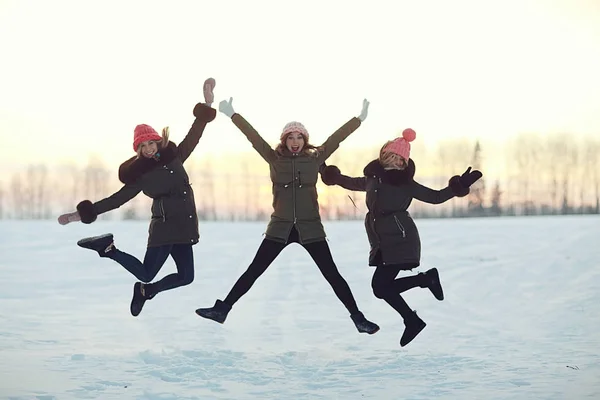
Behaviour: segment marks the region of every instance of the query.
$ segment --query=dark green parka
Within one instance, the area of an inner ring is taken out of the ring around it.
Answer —
[[[155,158],[148,158],[133,156],[119,166],[119,179],[124,185],[120,190],[108,197],[93,203],[88,200],[81,201],[77,206],[82,223],[93,223],[99,215],[122,206],[141,192],[152,199],[151,216],[147,246],[150,247],[173,244],[196,244],[199,239],[198,220],[193,191],[183,164],[195,148],[201,138],[207,123],[215,118],[216,110],[199,102],[195,107],[193,113],[196,118],[185,138],[177,145],[170,141],[167,146],[159,150],[159,156]]]
[[[269,239],[285,243],[293,226],[298,230],[300,243],[308,243],[325,239],[326,235],[321,222],[316,185],[318,178],[319,166],[339,147],[340,143],[344,140],[361,125],[360,119],[355,117],[351,119],[336,131],[315,151],[309,154],[305,152],[294,154],[286,150],[281,154],[272,148],[242,116],[236,113],[232,117],[233,122],[247,138],[255,149],[269,165],[272,184],[273,204],[273,210],[265,236]]]
[[[369,266],[402,265],[408,270],[420,266],[421,250],[421,243],[417,228],[412,218],[407,210],[411,203],[413,198],[431,204],[440,204],[456,196],[461,197],[469,194],[469,189],[461,186],[457,175],[451,178],[447,187],[441,190],[433,190],[414,181],[415,167],[413,160],[409,159],[408,167],[403,170],[385,170],[377,159],[370,162],[363,170],[365,176],[352,178],[341,174],[338,168],[334,166],[328,166],[322,170],[322,180],[329,185],[335,184],[350,190],[366,192],[366,203],[368,210],[364,220],[364,224],[370,245]]]

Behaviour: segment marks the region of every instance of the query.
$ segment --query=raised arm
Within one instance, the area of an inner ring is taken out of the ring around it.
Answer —
[[[217,111],[202,103],[198,103],[194,109],[194,115],[196,118],[191,127],[188,133],[180,143],[177,148],[178,155],[182,163],[189,157],[197,145],[204,132],[206,125],[214,119]]]
[[[214,97],[213,90],[216,84],[214,78],[209,78],[204,83],[203,91],[204,93],[205,103],[199,103],[194,107],[193,114],[196,118],[191,127],[188,133],[178,146],[178,155],[182,163],[189,157],[197,145],[202,136],[207,123],[211,122],[216,116],[216,110],[211,107]]]
[[[336,185],[340,186],[348,190],[357,191],[366,191],[366,177],[350,177],[342,174],[338,167],[334,165],[328,166],[324,163],[320,166],[319,170],[321,174],[321,178],[324,183],[329,186]]]
[[[236,126],[246,137],[251,143],[254,148],[268,164],[275,160],[276,155],[274,150],[271,147],[260,135],[252,125],[239,114],[235,112],[232,106],[232,98],[230,98],[228,102],[224,100],[219,103],[219,111],[230,117],[232,121]]]
[[[319,162],[324,162],[332,155],[334,151],[338,149],[341,142],[360,127],[361,123],[367,118],[369,103],[365,98],[363,101],[363,106],[360,116],[352,118],[336,131],[320,146],[321,150],[318,159]]]

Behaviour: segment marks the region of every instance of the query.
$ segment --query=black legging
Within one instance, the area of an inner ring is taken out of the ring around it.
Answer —
[[[110,258],[114,260],[120,264],[138,279],[143,282],[147,283],[145,290],[146,294],[152,297],[158,293],[164,291],[191,284],[194,279],[194,262],[192,244],[173,244],[147,248],[146,253],[142,262],[132,255],[116,249],[111,253]],[[169,274],[158,281],[153,283],[149,283],[154,279],[170,255],[176,263],[177,273]]]
[[[232,306],[250,289],[255,282],[267,269],[275,259],[288,244],[293,243],[299,243],[298,232],[294,226],[290,233],[287,243],[281,243],[268,239],[264,239],[259,248],[253,260],[246,271],[240,277],[224,300],[225,303]],[[328,244],[323,240],[306,244],[301,244],[308,252],[325,278],[332,288],[338,298],[352,315],[359,311],[352,293],[346,281],[340,274],[334,262]]]
[[[386,266],[377,266],[372,278],[372,286],[373,292],[376,297],[385,301],[401,315],[405,319],[412,315],[412,310],[400,294],[415,287],[421,287],[424,278],[422,274],[413,275],[408,277],[396,278],[400,271],[406,268],[402,265],[384,265]]]

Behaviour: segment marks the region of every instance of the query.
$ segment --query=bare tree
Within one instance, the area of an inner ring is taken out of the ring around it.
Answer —
[[[527,133],[518,135],[509,145],[509,150],[507,155],[511,173],[510,180],[517,182],[517,201],[521,208],[521,212],[527,215],[536,214],[533,192],[533,187],[539,183],[539,177],[537,172],[540,168],[540,161],[541,153],[539,135]]]
[[[483,177],[473,184],[470,189],[470,194],[468,200],[468,207],[469,213],[476,215],[483,215],[484,208],[485,181]],[[476,142],[471,163],[472,168],[478,170],[482,170],[482,163],[481,146],[479,140]]]
[[[3,185],[0,184],[0,219],[3,219],[4,217],[4,207],[5,197],[5,193]]]
[[[215,184],[216,179],[215,172],[214,162],[211,157],[207,157],[201,165],[201,173],[202,179],[200,180],[203,200],[202,199],[203,209],[203,214],[206,219],[213,220],[217,220],[217,196]]]
[[[489,211],[490,215],[498,216],[502,214],[502,193],[499,181],[496,181],[491,194],[491,205]]]
[[[104,163],[98,155],[92,155],[89,159],[88,164],[84,167],[82,177],[83,196],[92,201],[105,197],[108,193],[108,185],[110,174]]]
[[[438,174],[437,178],[441,187],[447,185],[448,179],[453,175],[462,173],[466,169],[468,160],[468,155],[471,151],[472,146],[468,140],[462,138],[454,139],[446,139],[439,142],[437,148],[437,160]],[[451,202],[452,216],[458,216],[464,214],[464,201],[459,200]]]
[[[27,193],[25,192],[24,181],[21,176],[21,173],[17,172],[12,175],[11,182],[11,187],[10,191],[13,214],[14,218],[19,219],[23,219],[28,218],[28,213],[26,201]]]
[[[47,165],[29,165],[26,170],[25,179],[26,193],[28,194],[26,202],[29,208],[29,218],[38,219],[48,218],[51,213],[51,203],[49,199],[48,170]]]
[[[582,174],[580,178],[582,186],[582,205],[584,201],[584,191],[588,190],[592,193],[588,196],[590,199],[594,199],[591,211],[596,213],[600,213],[600,143],[597,139],[588,137],[584,142],[584,147],[582,152],[583,162]]]
[[[563,198],[561,209],[561,214],[567,214],[571,213],[574,207],[574,204],[571,198],[572,189],[574,178],[576,178],[575,173],[577,167],[579,156],[577,146],[569,141],[563,141],[562,148],[561,177],[563,194],[562,198]]]
[[[46,198],[47,186],[47,168],[43,165],[30,165],[23,171],[14,173],[11,180],[11,187],[12,207],[14,212],[14,216],[19,219],[38,219],[46,217],[50,215],[50,205]]]

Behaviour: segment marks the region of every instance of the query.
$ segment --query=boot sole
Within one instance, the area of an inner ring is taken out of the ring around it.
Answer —
[[[372,335],[378,332],[379,332],[380,328],[378,327],[377,329],[371,332],[363,332],[368,334],[371,335]]]
[[[195,312],[197,315],[203,318],[211,320],[220,324],[222,324],[226,321],[225,320],[221,321],[207,316],[202,315],[200,309],[197,309]]]
[[[113,237],[113,234],[109,233],[98,236],[84,238],[77,241],[77,245],[84,248],[91,249],[87,245],[92,242],[103,239],[111,237]]]
[[[430,289],[430,290],[434,296],[438,301],[440,301],[444,300],[444,295],[439,276],[439,271],[435,268],[433,268],[430,273],[433,278],[437,283],[437,285],[440,289],[440,297],[438,297],[434,291]]]

